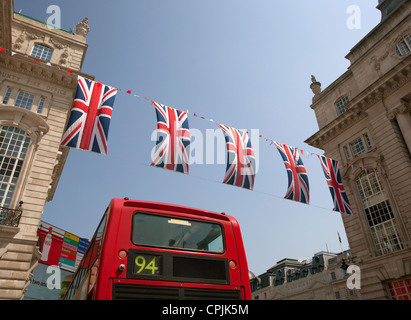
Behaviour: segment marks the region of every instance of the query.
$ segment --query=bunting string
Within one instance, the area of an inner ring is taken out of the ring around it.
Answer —
[[[142,161],[138,161],[132,160],[128,158],[121,157],[114,155],[110,156],[114,158],[125,163],[132,163],[135,165],[137,165],[149,168],[150,167],[152,167],[152,165],[148,163]],[[192,178],[205,181],[210,183],[214,183],[218,185],[222,185],[221,180],[219,180],[190,172],[189,176]],[[286,200],[294,202],[296,201],[286,199],[282,196],[277,194],[264,191],[256,189],[253,189],[252,192],[258,194],[274,198],[279,200]],[[310,202],[310,207],[314,207],[329,212],[331,208]],[[186,175],[181,175],[184,176]],[[243,189],[246,190],[248,189]]]
[[[222,129],[225,136],[227,153],[227,161],[226,174],[222,182],[247,189],[253,190],[255,175],[255,156],[249,139],[248,132],[229,127],[196,112],[184,111],[169,107],[134,92],[130,89],[125,90],[111,87],[82,77],[77,71],[44,61],[0,47],[0,52],[6,52],[13,56],[17,54],[38,63],[70,73],[78,75],[78,85],[76,94],[66,130],[62,139],[62,145],[94,152],[101,154],[107,154],[107,146],[108,130],[116,94],[123,93],[150,103],[155,107],[157,118],[157,138],[155,156],[150,166],[162,167],[177,172],[188,173],[188,162],[190,138],[188,119],[189,115],[199,119],[217,124]],[[353,214],[342,184],[339,162],[305,149],[285,145],[263,135],[259,133],[259,138],[276,147],[284,161],[288,177],[288,188],[284,198],[302,203],[309,204],[309,185],[307,173],[301,158],[300,154],[309,157],[315,156],[319,159],[334,202],[334,210],[342,213]],[[388,176],[386,172],[381,173],[375,168],[367,168],[348,163],[344,163],[343,167],[355,169],[359,168],[362,172]]]
[[[367,173],[372,172],[380,176],[384,176],[388,179],[388,173],[379,171],[375,168],[369,168],[351,163],[342,163],[346,168],[350,168],[354,170],[359,168],[363,172]],[[209,118],[200,114],[196,112],[191,112],[190,109],[186,109],[185,111],[188,115],[196,118],[202,120],[214,123],[221,123],[211,118]],[[308,158],[313,157],[318,157],[323,156],[319,154],[311,151],[310,151],[305,148],[303,149],[299,147],[289,146],[299,151],[303,156]],[[277,141],[260,133],[258,137],[271,146],[277,143],[282,144]],[[150,99],[149,98],[140,96],[141,95],[131,93],[131,90],[127,90],[126,93],[131,96],[150,102],[151,104],[155,103]],[[125,91],[118,88],[119,92],[123,92]],[[247,133],[251,133],[248,130]]]

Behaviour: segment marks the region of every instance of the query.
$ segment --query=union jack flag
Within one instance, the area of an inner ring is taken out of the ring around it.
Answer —
[[[336,160],[330,159],[323,156],[317,155],[320,160],[323,170],[332,198],[333,198],[334,208],[333,210],[343,213],[352,214],[352,209],[348,200],[348,198],[345,192],[340,173],[339,168],[339,162]]]
[[[189,156],[190,134],[187,113],[152,101],[155,106],[157,121],[157,141],[152,153],[152,161],[151,165],[179,172],[188,174],[189,170]]]
[[[286,194],[284,198],[287,199],[308,204],[309,202],[309,183],[307,173],[301,158],[298,152],[295,148],[280,143],[274,142],[280,154],[283,159],[287,172],[288,178],[288,186]]]
[[[255,179],[255,155],[250,142],[247,131],[242,131],[220,124],[219,125],[223,131],[225,136],[227,152],[227,164],[226,171],[223,183],[241,187],[252,190]]]
[[[107,143],[109,127],[115,98],[117,91],[115,88],[78,76],[78,84],[76,94],[66,129],[63,135],[61,144],[70,147],[107,155]]]

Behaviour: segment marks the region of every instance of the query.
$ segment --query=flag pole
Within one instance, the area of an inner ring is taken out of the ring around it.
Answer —
[[[337,232],[340,244],[341,250],[342,253],[343,251],[341,238],[338,231]]]

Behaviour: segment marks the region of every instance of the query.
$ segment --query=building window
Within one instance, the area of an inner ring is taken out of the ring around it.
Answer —
[[[375,246],[376,251],[376,255],[380,255],[387,254],[391,252],[403,249],[403,245],[397,228],[396,223],[392,209],[381,182],[375,173],[368,173],[363,172],[357,179],[356,182],[365,212],[366,218],[370,229],[372,240]]]
[[[344,155],[348,163],[349,162],[350,162],[352,158],[354,158],[360,155],[372,150],[373,146],[371,141],[367,133],[366,133],[358,137],[357,138],[347,145],[343,147]]]
[[[52,49],[43,45],[37,44],[35,44],[32,51],[31,55],[32,57],[46,61],[50,61],[53,51]]]
[[[12,90],[9,86],[6,90],[5,94],[3,98],[3,104],[7,104],[11,94]]]
[[[45,98],[43,97],[41,97],[39,103],[37,110],[37,113],[41,114],[44,106],[45,100]]]
[[[346,159],[348,162],[351,160],[351,156],[349,151],[348,150],[347,146],[344,146],[343,148]]]
[[[359,137],[351,143],[350,144],[351,150],[354,157],[356,157],[366,152],[365,147],[362,139]]]
[[[19,91],[14,105],[28,110],[31,110],[34,98],[34,95],[30,94],[25,92]]]
[[[373,147],[369,138],[368,134],[364,134],[363,137],[368,150],[374,149],[373,148]]]
[[[398,42],[396,47],[396,51],[399,56],[404,56],[408,55],[411,51],[411,34],[406,36],[402,39],[402,40]]]
[[[9,207],[18,178],[21,171],[24,159],[26,155],[30,140],[27,134],[22,130],[15,127],[6,126],[1,128],[0,129],[0,206],[5,207]]]
[[[335,292],[335,297],[337,300],[341,298],[340,292],[338,291]]]
[[[344,96],[335,103],[336,111],[337,109],[337,114],[340,115],[346,112],[348,110],[345,107],[345,105],[347,105],[349,101],[348,96]]]
[[[389,282],[388,285],[390,293],[391,296],[393,300],[411,300],[411,278],[406,279],[397,281]]]
[[[346,288],[346,297],[353,297],[357,296],[357,294],[355,290]]]

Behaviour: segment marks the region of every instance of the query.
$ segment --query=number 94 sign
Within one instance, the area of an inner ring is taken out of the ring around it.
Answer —
[[[161,275],[161,256],[147,255],[140,254],[135,256],[134,260],[133,269],[133,274],[144,275]]]

